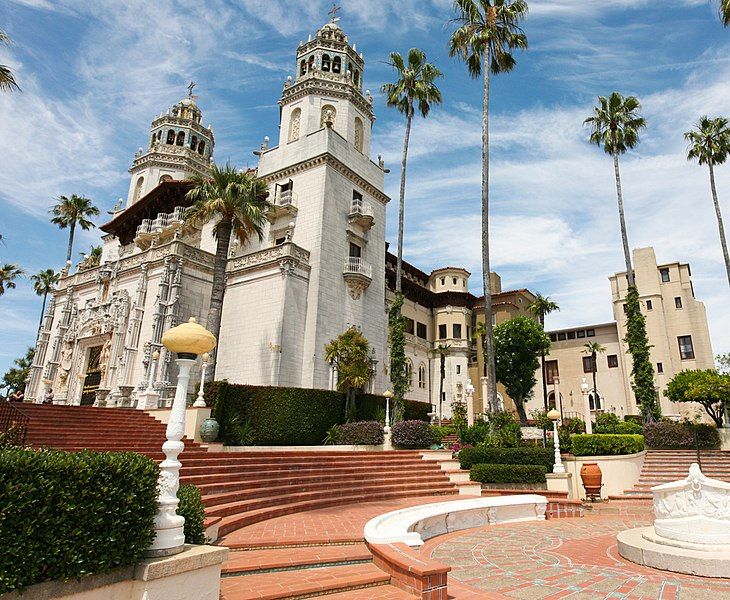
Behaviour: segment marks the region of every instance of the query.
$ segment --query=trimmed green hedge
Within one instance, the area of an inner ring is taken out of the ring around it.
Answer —
[[[470,469],[473,465],[482,463],[512,465],[541,465],[545,467],[547,472],[551,472],[554,461],[554,453],[552,449],[539,447],[499,448],[476,447],[461,449],[458,455],[461,469]]]
[[[0,594],[48,580],[68,580],[111,570],[138,561],[153,541],[154,516],[157,510],[157,488],[158,468],[154,461],[142,455],[129,452],[71,452],[12,449],[0,451],[0,538],[2,545],[0,556]]]
[[[517,483],[534,484],[545,483],[547,470],[544,465],[494,464],[475,464],[470,471],[470,479],[477,482],[484,483],[506,484]]]
[[[200,545],[206,543],[204,523],[204,506],[200,490],[197,486],[190,484],[180,485],[177,496],[179,500],[179,504],[177,509],[177,513],[185,518],[184,530],[185,542],[189,544],[196,544]]]
[[[662,421],[657,423],[648,424],[643,428],[647,446],[651,448],[676,449],[695,449],[696,445],[701,449],[720,449],[721,442],[718,430],[713,425],[705,424],[696,424],[681,422]],[[695,443],[695,432],[698,438]]]
[[[266,386],[256,386],[233,384],[223,381],[214,381],[206,384],[205,389],[206,404],[213,407],[213,415],[220,424],[219,439],[226,445],[240,445],[238,430],[241,423],[246,423],[251,445],[319,445],[326,438],[328,430],[334,425],[342,424],[345,419],[345,394],[336,391]],[[385,411],[385,397],[360,393],[356,398],[356,413],[359,421],[372,421],[378,419],[378,413]],[[426,413],[430,411],[431,404],[406,400],[405,419],[428,421]]]
[[[380,445],[384,443],[384,428],[382,424],[376,421],[363,421],[347,423],[337,426],[337,443],[349,445]]]
[[[392,428],[392,442],[394,446],[402,448],[408,448],[415,449],[428,448],[437,442],[436,435],[430,424],[419,420],[406,420],[396,423]]]
[[[596,420],[594,432],[598,434],[643,434],[643,428],[640,424],[630,421],[620,421],[618,417],[612,413],[601,413],[596,416]]]
[[[576,434],[572,436],[572,454],[579,456],[621,455],[638,453],[644,450],[644,436],[632,434]]]

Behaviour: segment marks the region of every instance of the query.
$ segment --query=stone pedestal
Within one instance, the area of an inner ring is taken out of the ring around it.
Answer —
[[[157,409],[159,401],[160,396],[157,392],[152,389],[148,388],[137,396],[137,404],[136,408],[140,410],[150,410]]]
[[[548,491],[559,492],[566,492],[568,495],[568,499],[573,499],[574,495],[572,489],[572,474],[563,472],[564,473],[550,473],[546,474],[547,487]]]

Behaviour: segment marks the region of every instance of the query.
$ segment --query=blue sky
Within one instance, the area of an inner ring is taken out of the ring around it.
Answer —
[[[499,76],[492,86],[492,137],[493,267],[502,275],[504,287],[526,287],[552,296],[563,309],[548,319],[549,328],[608,321],[612,317],[607,275],[623,267],[610,159],[588,143],[582,123],[597,96],[615,90],[639,96],[649,125],[637,150],[623,159],[622,170],[631,247],[654,245],[659,261],[690,261],[697,296],[706,303],[715,352],[730,352],[729,297],[705,169],[686,162],[683,134],[703,114],[730,114],[730,31],[721,27],[714,2],[696,0],[532,0],[524,28],[531,44],[512,74]],[[63,265],[67,235],[49,224],[46,210],[60,193],[88,195],[106,212],[127,192],[129,166],[136,148],[146,145],[150,120],[182,97],[189,80],[195,80],[205,122],[214,124],[216,161],[255,167],[254,150],[266,134],[277,139],[278,101],[286,75],[294,74],[295,46],[326,21],[331,2],[274,0],[206,1],[6,0],[0,4],[0,25],[15,43],[0,50],[0,63],[11,65],[24,92],[0,95],[0,230],[7,240],[0,248],[0,262],[17,262],[30,272]],[[389,52],[419,46],[443,71],[443,105],[415,123],[410,154],[406,220],[406,258],[426,271],[444,265],[465,265],[472,273],[472,291],[479,293],[480,83],[469,78],[463,65],[447,57],[452,4],[449,0],[342,1],[341,26],[365,57],[364,86],[375,94],[374,156],[381,153],[392,170],[386,181],[387,192],[396,199],[403,129],[400,115],[386,108],[378,89],[392,76],[385,62]],[[0,373],[33,342],[41,304],[27,282],[0,298]],[[730,164],[717,172],[719,193],[726,215],[730,219]],[[78,235],[74,253],[87,249],[99,236],[94,231]],[[388,208],[388,239],[395,239],[397,201]]]

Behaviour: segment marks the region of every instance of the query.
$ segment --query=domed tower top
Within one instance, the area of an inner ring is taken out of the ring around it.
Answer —
[[[195,101],[196,97],[192,93],[195,83],[188,85],[188,94],[164,113],[157,116],[152,122],[149,146],[146,152],[141,148],[137,152],[130,170],[131,178],[127,204],[129,206],[144,196],[158,185],[166,181],[187,179],[193,174],[208,175],[214,147],[214,138],[211,125],[205,128],[202,124],[202,113]]]

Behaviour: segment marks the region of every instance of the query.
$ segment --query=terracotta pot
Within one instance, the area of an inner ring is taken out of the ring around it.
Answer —
[[[593,462],[591,463],[584,463],[581,469],[580,473],[583,485],[586,491],[586,495],[591,497],[600,496],[600,493],[602,485],[602,473],[597,463]]]

